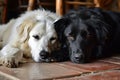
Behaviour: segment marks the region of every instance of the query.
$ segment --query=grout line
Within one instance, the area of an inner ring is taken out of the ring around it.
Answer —
[[[120,63],[119,62],[115,62],[111,61],[99,60],[101,61],[110,63],[120,65]]]
[[[4,77],[9,78],[13,80],[21,80],[17,78],[5,73],[1,71],[0,70],[0,75],[2,75]]]
[[[120,57],[111,57],[115,59],[120,59]]]
[[[120,72],[120,68],[116,69],[112,69],[106,70],[97,71],[89,72],[83,72],[82,74],[74,76],[66,77],[68,76],[61,78],[57,78],[57,79],[61,79],[59,80],[66,78],[79,77],[87,76],[92,75],[98,74],[111,71],[115,71],[119,70]],[[52,79],[55,80],[56,80],[56,79]]]

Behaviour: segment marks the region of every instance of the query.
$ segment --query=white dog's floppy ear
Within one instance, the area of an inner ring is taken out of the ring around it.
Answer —
[[[34,26],[35,26],[35,22],[33,21],[25,21],[19,26],[18,30],[18,34],[20,38],[20,42],[24,42],[28,39],[29,33]]]

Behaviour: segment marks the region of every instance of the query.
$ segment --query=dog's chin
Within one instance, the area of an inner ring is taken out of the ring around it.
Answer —
[[[78,56],[76,57],[75,53],[73,56],[72,54],[70,58],[73,63],[84,64],[82,63],[87,63],[88,61],[85,57],[81,56],[76,55]]]
[[[73,58],[70,60],[74,63],[82,64],[85,63],[85,60],[81,60],[74,58]]]
[[[35,60],[34,58],[34,61],[39,63],[46,62],[51,62],[51,60],[49,59],[41,59]]]
[[[42,58],[36,59],[33,58],[35,62],[41,63],[44,62],[48,63],[51,62],[56,62],[56,59],[50,58],[51,57],[43,59]]]
[[[72,57],[71,60],[73,63],[82,64],[91,62],[91,60],[89,59],[83,58],[85,59],[77,59],[74,57]]]

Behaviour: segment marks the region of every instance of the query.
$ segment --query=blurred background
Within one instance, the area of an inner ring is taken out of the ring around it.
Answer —
[[[0,0],[0,23],[7,23],[10,19],[15,18],[17,18],[20,14],[25,12],[26,11],[32,10],[40,8],[40,9],[45,8],[43,9],[49,10],[53,12],[56,12],[57,14],[62,16],[63,15],[69,11],[71,9],[76,9],[82,6],[91,7],[99,7],[106,10],[116,11],[119,12],[120,10],[120,0]]]

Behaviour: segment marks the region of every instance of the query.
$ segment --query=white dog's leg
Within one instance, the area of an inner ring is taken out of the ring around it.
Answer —
[[[0,52],[0,64],[4,65],[2,66],[11,67],[18,67],[18,63],[19,63],[23,56],[23,54],[21,50],[17,48],[13,47],[10,45],[6,45],[5,48],[4,46]]]

